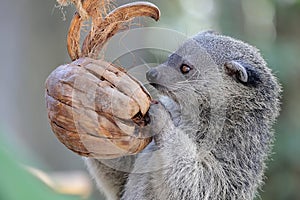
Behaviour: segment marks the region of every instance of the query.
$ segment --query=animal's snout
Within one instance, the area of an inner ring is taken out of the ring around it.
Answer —
[[[157,79],[159,73],[157,69],[153,68],[154,69],[150,69],[148,72],[147,70],[146,77],[149,82],[155,82]]]

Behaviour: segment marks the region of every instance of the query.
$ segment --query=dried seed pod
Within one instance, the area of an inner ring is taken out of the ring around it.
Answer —
[[[101,158],[114,158],[140,152],[152,139],[149,135],[148,119],[147,112],[149,110],[151,99],[149,93],[135,78],[131,77],[122,69],[102,60],[94,60],[107,40],[123,28],[123,23],[127,23],[135,17],[146,16],[158,20],[160,15],[160,11],[154,4],[146,2],[140,2],[130,3],[117,8],[109,13],[111,0],[66,0],[68,1],[57,0],[62,5],[66,5],[69,1],[76,5],[77,10],[70,25],[67,40],[67,47],[72,63],[58,67],[51,73],[46,81],[46,100],[50,124],[57,137],[66,147],[82,156]],[[91,30],[88,34],[83,43],[83,48],[80,47],[80,34],[82,24],[90,18],[92,19],[92,25]]]
[[[112,158],[139,152],[151,141],[151,137],[147,137],[143,131],[143,135],[140,130],[147,124],[147,112],[150,106],[151,99],[149,94],[140,83],[133,79],[125,72],[104,61],[87,58],[81,58],[69,64],[61,66],[52,72],[46,81],[46,99],[49,119],[52,129],[61,142],[71,150],[83,156],[102,158]]]

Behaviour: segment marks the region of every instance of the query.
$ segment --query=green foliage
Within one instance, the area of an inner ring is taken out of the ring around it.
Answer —
[[[0,184],[0,199],[5,200],[66,200],[80,200],[76,197],[59,195],[53,191],[48,187],[30,174],[18,163],[17,163],[15,158],[9,153],[11,147],[9,147],[5,144],[0,144],[0,162],[1,160],[0,169],[0,175],[1,179]],[[0,139],[0,143],[3,143],[3,140]]]

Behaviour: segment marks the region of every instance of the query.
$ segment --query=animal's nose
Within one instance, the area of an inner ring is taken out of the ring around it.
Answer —
[[[148,81],[152,82],[156,80],[158,75],[158,73],[157,69],[153,68],[154,69],[150,69],[146,74],[146,77]]]

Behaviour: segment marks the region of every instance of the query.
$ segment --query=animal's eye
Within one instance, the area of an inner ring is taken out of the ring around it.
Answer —
[[[181,73],[186,74],[192,69],[191,67],[185,64],[182,64],[180,67]]]

